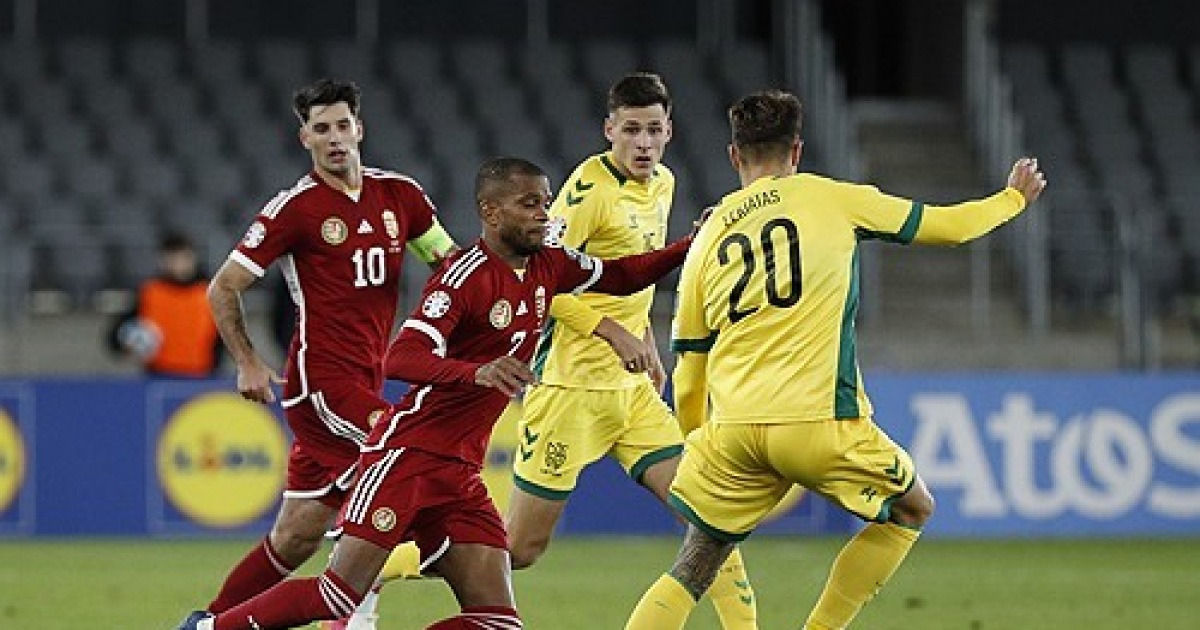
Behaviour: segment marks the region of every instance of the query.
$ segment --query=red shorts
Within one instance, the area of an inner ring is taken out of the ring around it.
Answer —
[[[370,430],[370,426],[390,405],[377,394],[357,382],[326,383],[296,404],[285,409],[285,416],[295,437],[288,462],[285,497],[315,499],[335,509],[341,506],[348,492],[353,486],[360,447]]]
[[[362,479],[346,504],[342,532],[390,549],[409,539],[416,542],[424,559],[439,556],[447,541],[456,544],[479,544],[507,550],[508,541],[501,517],[490,497],[477,468],[461,461],[432,454],[411,448],[364,452],[361,461]]]

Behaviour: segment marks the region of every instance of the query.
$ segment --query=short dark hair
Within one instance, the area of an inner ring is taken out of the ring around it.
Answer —
[[[802,109],[799,99],[791,93],[772,89],[753,93],[739,100],[729,108],[728,113],[733,143],[739,150],[753,157],[774,157],[789,150],[793,142],[800,137]]]
[[[323,78],[296,91],[293,96],[293,110],[302,123],[307,123],[309,119],[311,108],[316,105],[332,105],[344,101],[349,107],[353,115],[358,116],[360,107],[361,91],[357,84],[352,81],[346,81],[330,78]]]
[[[647,72],[635,72],[625,76],[612,85],[608,93],[607,107],[609,113],[615,113],[620,107],[645,107],[660,104],[669,115],[672,103],[670,95],[665,84],[659,75]]]
[[[170,253],[186,251],[194,251],[195,247],[190,238],[185,234],[181,232],[172,231],[163,234],[160,239],[159,244],[159,251],[163,253]]]
[[[513,176],[518,175],[537,177],[547,177],[545,171],[535,163],[522,158],[506,156],[491,158],[485,161],[478,170],[475,182],[475,192],[477,204],[494,198],[499,188],[508,184]]]

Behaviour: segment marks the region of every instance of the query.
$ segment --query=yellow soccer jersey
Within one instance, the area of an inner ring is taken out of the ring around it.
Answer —
[[[871,415],[871,406],[862,386],[855,350],[855,318],[859,300],[858,243],[863,239],[955,244],[976,238],[1019,213],[1025,205],[1021,193],[1009,188],[986,199],[944,207],[930,206],[881,193],[874,187],[844,183],[807,173],[778,178],[763,178],[725,197],[698,234],[682,270],[671,346],[678,352],[708,353],[704,369],[685,368],[685,360],[703,360],[703,355],[685,355],[676,371],[676,388],[688,403],[676,406],[681,420],[697,424],[704,416],[705,387],[714,420],[720,422],[795,422]]]
[[[563,185],[551,207],[550,239],[600,258],[613,258],[642,253],[664,246],[674,190],[674,176],[666,166],[660,164],[649,181],[643,183],[624,177],[615,165],[611,153],[593,155],[581,163]],[[585,336],[568,329],[552,317],[547,321],[533,365],[542,383],[592,389],[615,389],[633,386],[646,378],[644,374],[631,374],[624,369],[608,344],[590,334]],[[636,336],[644,336],[655,290],[651,287],[630,296],[612,296],[595,293],[584,293],[577,297],[597,312],[618,322]]]

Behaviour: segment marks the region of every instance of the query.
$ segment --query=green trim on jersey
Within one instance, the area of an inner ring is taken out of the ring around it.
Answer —
[[[535,376],[540,380],[544,371],[553,343],[553,336],[556,324],[556,319],[552,317],[548,317],[546,323],[538,343],[533,362],[532,369]]]
[[[673,339],[670,345],[673,352],[693,352],[706,353],[711,350],[717,340],[718,332],[714,331],[708,337],[701,339]]]
[[[617,181],[619,185],[624,185],[628,178],[609,160],[607,154],[599,156],[601,162]]]
[[[855,230],[858,237],[862,240],[880,240],[886,242],[904,244],[910,244],[915,237],[923,217],[924,203],[913,201],[908,215],[900,230],[894,234],[874,231],[859,228]]]
[[[735,534],[718,529],[705,522],[685,503],[673,493],[668,495],[667,503],[690,523],[716,540],[728,543],[737,543],[743,541],[749,536],[750,532],[742,534]]]
[[[677,444],[658,449],[649,453],[638,460],[630,469],[629,474],[632,479],[641,485],[642,478],[647,470],[654,465],[661,462],[681,455],[683,451],[683,444]]]
[[[859,300],[859,249],[856,243],[851,262],[850,281],[842,317],[836,380],[834,395],[834,417],[839,419],[861,417],[858,401],[856,345],[854,328]]]
[[[514,485],[525,492],[543,499],[557,501],[564,501],[569,498],[571,491],[554,490],[534,484],[520,477],[514,473],[513,477]]]

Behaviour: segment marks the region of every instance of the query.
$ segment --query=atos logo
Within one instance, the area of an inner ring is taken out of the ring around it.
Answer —
[[[227,528],[245,525],[267,514],[281,496],[285,475],[287,443],[278,421],[262,406],[230,393],[212,393],[199,396],[182,405],[167,421],[158,440],[157,470],[165,495],[173,506],[190,519],[205,526]]]

